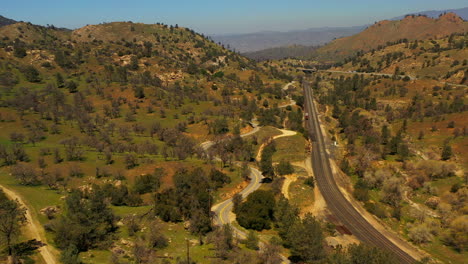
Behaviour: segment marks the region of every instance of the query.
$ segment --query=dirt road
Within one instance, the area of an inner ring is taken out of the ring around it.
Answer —
[[[27,223],[25,227],[27,231],[26,236],[30,239],[36,239],[41,241],[46,244],[48,243],[45,236],[45,232],[42,226],[37,219],[33,218],[30,208],[26,205],[20,195],[13,191],[14,190],[9,189],[2,185],[0,187],[10,199],[18,201],[23,207],[27,209],[26,212]],[[54,254],[52,253],[53,249],[50,245],[45,245],[39,249],[39,252],[47,264],[53,264],[60,263],[56,259]]]

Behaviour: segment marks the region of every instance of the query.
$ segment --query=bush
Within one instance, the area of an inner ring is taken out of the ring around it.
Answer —
[[[40,75],[36,68],[32,66],[28,66],[24,68],[22,72],[25,77],[27,81],[36,83],[41,81],[42,79],[40,76]]]
[[[159,189],[160,185],[160,177],[161,175],[154,173],[156,174],[144,174],[136,177],[135,180],[134,189],[136,193],[143,194],[153,192]]]
[[[291,174],[294,172],[294,168],[293,167],[289,161],[286,161],[282,160],[276,167],[277,174],[281,176]]]
[[[377,203],[366,202],[364,206],[366,209],[367,210],[371,213],[382,219],[387,217],[387,215],[384,207],[381,205]]]
[[[408,235],[410,239],[414,242],[418,244],[430,242],[431,241],[433,236],[430,232],[429,228],[424,224],[420,225],[419,224],[414,226],[408,230]]]
[[[315,187],[315,180],[313,176],[311,176],[305,179],[307,180],[304,181],[304,185],[305,184],[313,188]]]
[[[224,173],[218,170],[213,168],[210,173],[209,177],[213,185],[214,189],[216,189],[220,188],[225,184],[227,184],[231,182],[231,178]]]
[[[369,194],[367,189],[359,188],[355,188],[353,194],[356,199],[363,202],[367,202],[369,199]]]

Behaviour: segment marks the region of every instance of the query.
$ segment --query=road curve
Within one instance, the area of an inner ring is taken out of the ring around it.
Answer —
[[[37,219],[33,218],[31,211],[24,202],[21,196],[12,190],[7,188],[0,184],[0,189],[2,189],[9,199],[15,200],[22,206],[26,209],[26,214],[27,224],[26,222],[27,236],[31,239],[36,239],[41,242],[45,243],[46,245],[38,249],[45,262],[48,264],[53,264],[60,263],[56,259],[54,254],[52,252],[51,246],[46,244],[47,241],[45,236],[45,232],[42,226]]]
[[[211,211],[215,212],[214,220],[215,224],[221,226],[225,224],[230,224],[232,223],[230,215],[233,209],[233,205],[232,198],[231,198],[212,206]],[[238,193],[243,196],[241,197],[244,199],[250,194],[257,190],[261,185],[261,181],[263,177],[262,173],[257,169],[249,165],[250,171],[250,184]],[[239,238],[243,239],[247,239],[247,234],[243,231],[236,227],[231,225],[234,232]],[[286,130],[279,130],[283,133],[274,137],[274,139],[276,138],[295,135],[297,132]],[[201,147],[206,151],[212,146],[213,146],[215,142],[209,141],[201,143]],[[242,134],[241,137],[245,137],[253,134],[257,132],[261,127],[254,125],[254,129],[247,133]],[[288,264],[291,262],[284,255],[280,254],[281,259],[283,264]],[[259,245],[262,249],[264,246],[264,242],[260,241]]]
[[[411,255],[391,241],[367,221],[353,206],[343,195],[337,185],[334,179],[324,141],[318,117],[318,112],[313,100],[312,92],[306,80],[303,84],[304,88],[304,93],[306,105],[306,110],[309,114],[310,118],[307,122],[312,143],[312,161],[314,173],[318,187],[324,198],[329,209],[340,221],[347,228],[359,239],[364,242],[378,247],[393,253],[401,263],[414,263],[415,259]],[[395,236],[391,239],[398,242],[399,246],[408,244]]]

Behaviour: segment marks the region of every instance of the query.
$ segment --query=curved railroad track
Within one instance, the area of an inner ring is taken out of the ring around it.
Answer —
[[[318,112],[313,100],[312,91],[306,81],[303,83],[306,106],[306,110],[311,117],[306,121],[312,141],[312,156],[313,170],[318,187],[324,198],[328,207],[335,217],[360,240],[368,244],[373,245],[393,253],[401,263],[414,263],[417,259],[409,253],[407,249],[402,249],[399,245],[405,245],[405,248],[411,248],[408,244],[396,236],[392,236],[391,239],[383,234],[364,218],[344,196],[337,185],[334,179],[320,124],[318,116]],[[397,241],[398,245],[392,242]]]

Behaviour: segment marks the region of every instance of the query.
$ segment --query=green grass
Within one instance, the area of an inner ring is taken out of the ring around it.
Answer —
[[[193,242],[197,241],[195,245],[191,244],[190,248],[191,258],[198,263],[205,263],[206,261],[205,256],[214,256],[214,251],[212,250],[213,246],[209,244],[199,245],[198,242],[198,236],[191,235],[187,230],[185,230],[182,223],[175,224],[171,223],[166,223],[168,224],[164,224],[164,232],[166,236],[170,239],[170,243],[168,247],[159,251],[158,250],[158,255],[168,255],[174,259],[181,258],[185,258],[186,254],[186,238]]]
[[[452,186],[457,183],[461,183],[462,184],[464,182],[462,178],[455,176],[451,177],[435,180],[431,182],[431,185],[437,188],[440,195],[446,192],[449,192]]]
[[[444,245],[440,240],[436,238],[433,242],[425,245],[422,245],[422,248],[438,259],[445,263],[452,263],[461,264],[465,263],[468,258],[468,252],[459,253],[455,251],[451,248]]]
[[[5,172],[5,169],[0,169],[0,184],[1,184],[19,194],[30,209],[33,216],[37,217],[40,223],[44,224],[48,221],[46,217],[38,212],[43,208],[55,205],[61,207],[63,203],[60,198],[64,195],[56,191],[50,189],[43,185],[39,186],[26,186],[18,184],[12,176]]]
[[[131,214],[141,215],[147,213],[152,207],[153,206],[146,205],[144,206],[133,207],[125,206],[111,206],[112,209],[114,213],[118,216],[123,217],[127,215],[133,215]]]
[[[83,263],[88,264],[94,263],[99,264],[105,264],[110,263],[109,261],[111,256],[111,252],[108,250],[100,250],[95,249],[91,250],[88,250],[90,251],[80,253],[80,258]]]
[[[289,189],[289,201],[294,205],[301,209],[309,206],[313,204],[314,202],[314,192],[313,188],[308,185],[304,184],[304,179],[300,178],[290,184]]]
[[[297,134],[293,136],[288,136],[275,139],[276,151],[273,156],[273,162],[278,162],[282,160],[289,161],[289,162],[302,161],[306,158],[305,152],[306,142],[304,138],[301,134]]]

